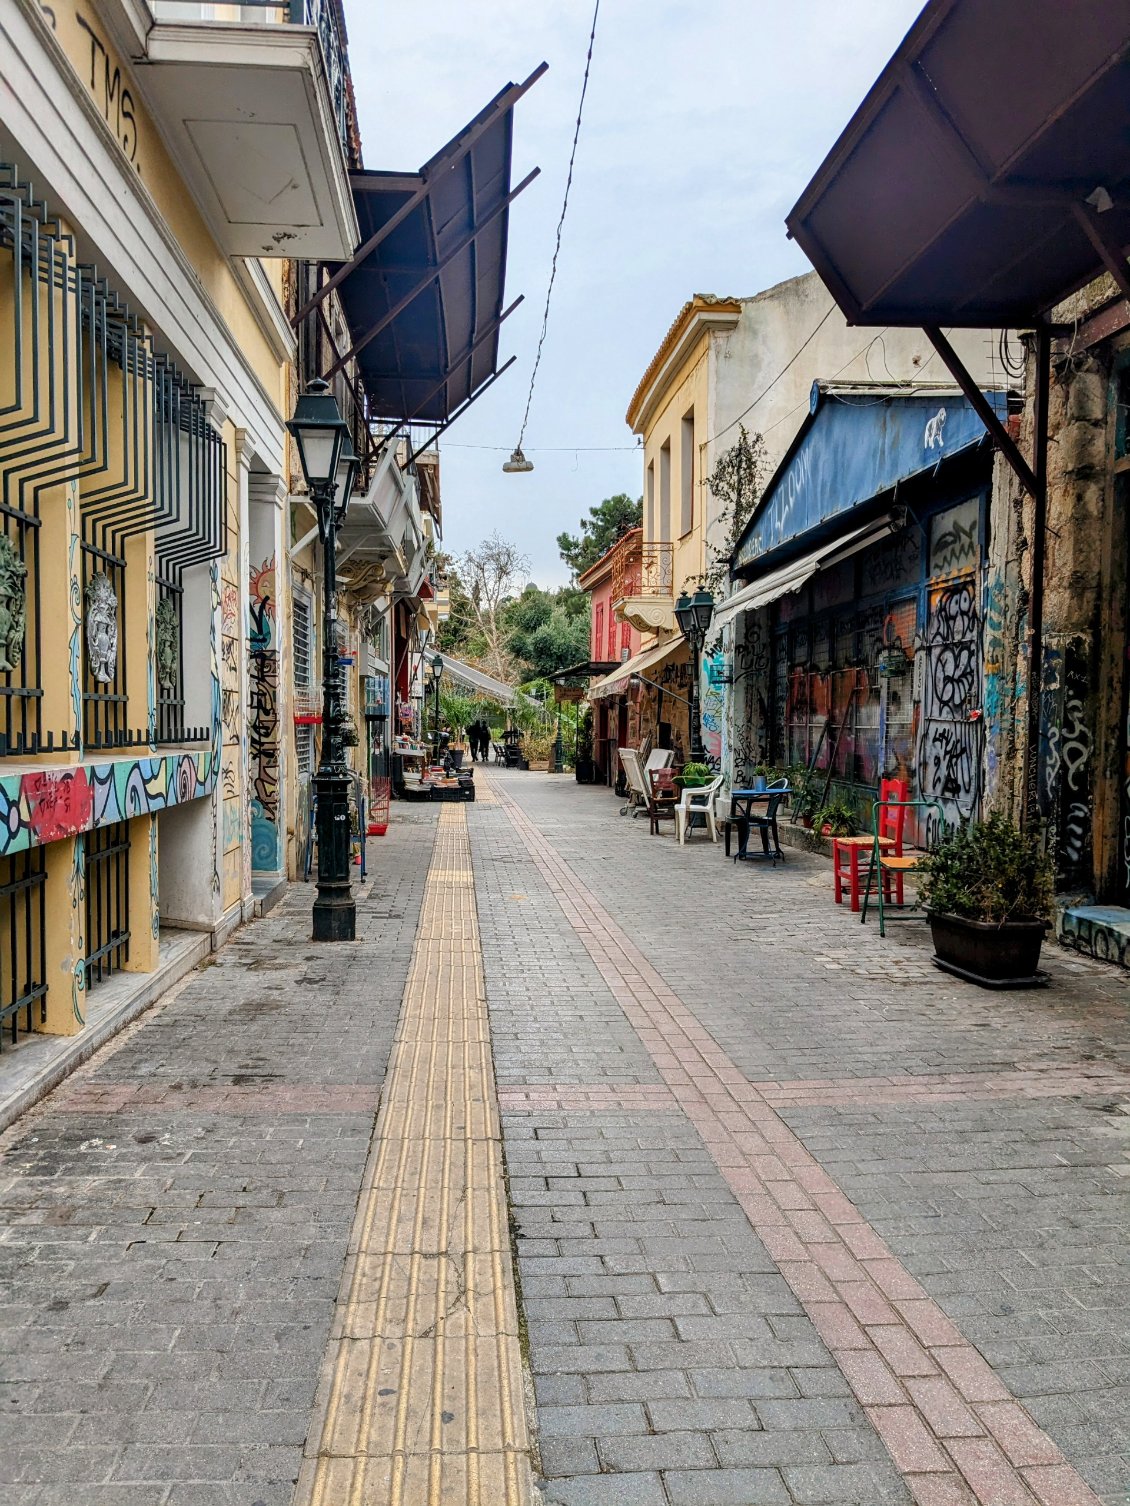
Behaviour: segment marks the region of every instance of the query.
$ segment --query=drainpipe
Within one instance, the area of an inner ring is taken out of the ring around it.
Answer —
[[[1034,826],[1039,820],[1039,751],[1041,732],[1045,550],[1047,507],[1048,412],[1050,381],[1050,333],[1045,323],[1037,326],[1035,351],[1036,381],[1034,400],[1034,515],[1031,548],[1031,583],[1029,605],[1029,668],[1027,734],[1023,821],[1026,826]]]

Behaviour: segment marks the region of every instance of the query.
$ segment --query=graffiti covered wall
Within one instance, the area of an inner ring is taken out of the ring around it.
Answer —
[[[260,872],[277,872],[283,866],[279,756],[279,656],[275,558],[274,554],[250,573],[250,755],[252,868]]]

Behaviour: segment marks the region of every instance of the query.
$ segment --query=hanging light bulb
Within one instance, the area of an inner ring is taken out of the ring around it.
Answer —
[[[525,457],[520,445],[515,448],[509,460],[503,464],[502,469],[504,473],[516,473],[529,472],[534,469],[534,464]]]

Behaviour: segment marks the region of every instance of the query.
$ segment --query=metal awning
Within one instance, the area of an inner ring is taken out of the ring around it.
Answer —
[[[594,682],[589,688],[589,700],[622,693],[628,689],[630,676],[644,673],[647,669],[655,667],[675,651],[686,647],[686,638],[676,637],[645,650],[617,666],[614,672]]]
[[[614,670],[619,668],[621,663],[627,661],[609,660],[596,661],[589,659],[559,670],[547,677],[552,682],[563,682],[569,679],[607,675]]]
[[[512,706],[520,698],[538,704],[511,686],[468,664],[441,653],[443,672],[457,682],[504,706]]]
[[[786,220],[788,227],[852,323],[869,325],[1025,327],[1107,269],[1130,298],[1125,252],[1130,248],[1130,6],[1099,0],[931,0]]]
[[[349,349],[339,350],[325,375],[331,376],[356,359],[372,418],[444,424],[498,375],[499,325],[518,303],[503,307],[510,202],[538,175],[536,168],[516,187],[511,186],[513,106],[545,70],[544,63],[522,85],[509,84],[463,131],[417,172],[357,172],[349,175],[360,232],[361,246],[349,262],[329,267],[330,277],[296,317],[300,319],[336,288],[349,326]]]
[[[830,568],[890,534],[897,526],[896,521],[890,516],[857,528],[797,559],[793,560],[741,589],[728,599],[715,613],[711,630],[720,629],[743,612],[768,605],[786,595],[799,591],[820,570]]]

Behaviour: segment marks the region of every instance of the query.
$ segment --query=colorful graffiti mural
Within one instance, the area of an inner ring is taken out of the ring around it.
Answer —
[[[263,872],[277,872],[281,866],[279,741],[279,662],[276,607],[275,560],[274,554],[250,573],[250,716],[249,729],[251,800],[251,868]]]
[[[86,764],[66,769],[43,769],[0,777],[0,857],[138,816],[155,813],[212,793],[216,783],[216,761],[212,750],[138,759],[123,759],[103,764]]]

